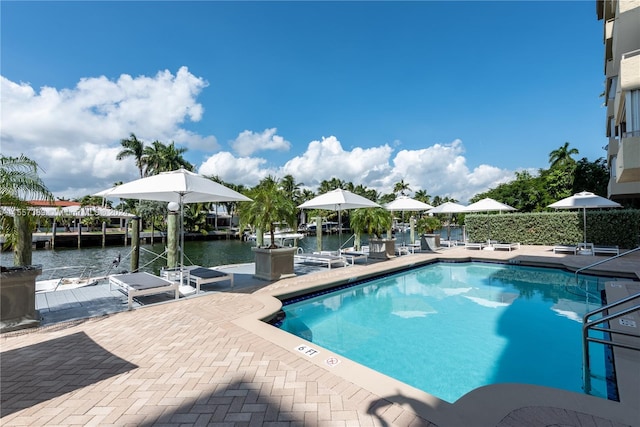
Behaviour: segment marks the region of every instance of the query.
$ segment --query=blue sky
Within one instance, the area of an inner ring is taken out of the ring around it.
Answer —
[[[567,141],[591,161],[604,156],[603,64],[602,23],[596,19],[595,1],[301,2],[78,2],[1,2],[2,154],[27,154],[44,168],[43,179],[56,196],[79,197],[110,187],[113,182],[135,179],[137,172],[132,161],[115,161],[120,139],[132,132],[147,143],[157,140],[189,148],[186,157],[204,174],[221,176],[225,181],[252,186],[265,176],[290,174],[314,191],[320,181],[335,177],[387,193],[402,178],[413,189],[466,202],[470,197],[513,178],[515,171],[547,168],[549,153]]]

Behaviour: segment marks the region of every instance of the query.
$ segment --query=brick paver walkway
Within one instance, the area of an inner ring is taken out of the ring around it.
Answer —
[[[156,306],[73,324],[62,324],[24,333],[5,334],[2,338],[2,425],[100,425],[124,425],[303,426],[366,426],[381,425],[428,426],[432,424],[398,405],[392,404],[311,364],[300,356],[272,344],[232,323],[233,319],[260,308],[249,294],[220,294]]]
[[[394,396],[396,390],[390,389],[388,397],[376,394],[343,378],[303,357],[292,349],[284,348],[241,326],[240,318],[260,311],[266,289],[257,293],[218,293],[82,321],[62,323],[36,329],[3,334],[0,339],[1,426],[53,426],[94,425],[104,426],[189,425],[234,426],[436,426],[431,421],[417,415],[449,411],[449,420],[452,409],[434,406],[407,396]],[[573,426],[623,426],[613,421],[582,413],[548,406],[530,406],[514,410],[495,423],[501,427],[562,425]],[[358,266],[292,280],[304,282],[357,271]],[[291,280],[275,283],[271,288],[281,290],[293,284]],[[471,425],[454,422],[438,422],[440,427]],[[637,261],[626,260],[628,270],[637,269]],[[496,258],[510,255],[495,253]],[[485,406],[478,410],[492,410]]]

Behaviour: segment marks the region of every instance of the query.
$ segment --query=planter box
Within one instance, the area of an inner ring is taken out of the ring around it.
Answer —
[[[395,256],[395,239],[369,239],[369,257],[375,259],[388,259]]]
[[[421,243],[421,251],[432,251],[440,248],[441,242],[440,244],[441,236],[438,234],[423,234],[420,239]]]
[[[40,323],[38,314],[35,308],[35,280],[42,272],[41,266],[26,266],[24,267],[3,267],[0,273],[0,332],[6,332],[26,328],[39,326]]]
[[[298,248],[292,247],[271,249],[265,248],[253,247],[252,250],[255,255],[255,272],[254,277],[259,279],[272,281],[287,277],[294,276],[294,255]]]

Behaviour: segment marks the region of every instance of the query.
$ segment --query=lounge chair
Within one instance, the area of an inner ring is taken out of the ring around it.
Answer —
[[[601,253],[599,254],[604,254],[619,255],[619,248],[617,245],[613,246],[601,246],[603,245],[595,246],[594,244],[593,249],[593,253],[596,254]]]
[[[458,245],[459,243],[459,241],[455,240],[451,240],[441,239],[440,242],[441,246],[445,246],[451,248],[449,247],[454,247]]]
[[[208,268],[204,268],[199,266],[191,266],[187,268],[189,275],[189,281],[196,285],[196,293],[199,293],[202,285],[229,280],[230,282],[230,287],[233,288],[234,282],[234,277],[232,273],[225,273],[221,271]]]
[[[341,255],[345,257],[349,262],[350,260],[352,265],[354,265],[356,260],[360,259],[364,259],[365,263],[368,263],[368,253],[363,251],[358,251],[351,249],[347,250],[342,250]]]
[[[405,245],[400,245],[402,246],[395,246],[395,253],[399,256],[406,255],[410,255],[408,254],[413,253],[413,248],[409,246]]]
[[[465,248],[468,249],[475,249],[482,250],[487,244],[483,242],[465,242]]]
[[[300,252],[294,255],[294,260],[299,262],[303,262],[316,263],[326,265],[330,270],[334,264],[341,264],[345,267],[349,265],[346,257],[339,255],[334,255],[330,253],[308,253]]]
[[[564,244],[554,245],[553,250],[554,254],[560,252],[569,252],[575,254],[573,255],[577,254],[578,249],[578,245]]]
[[[175,292],[175,299],[179,299],[179,283],[172,281],[144,272],[133,273],[114,275],[109,276],[110,290],[114,285],[125,292],[128,297],[128,309],[131,310],[134,297],[171,292]]]
[[[491,245],[497,250],[500,249],[504,249],[509,251],[520,248],[520,243],[495,243]]]

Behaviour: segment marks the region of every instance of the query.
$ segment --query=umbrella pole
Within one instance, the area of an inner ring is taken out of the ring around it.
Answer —
[[[187,279],[187,283],[184,283],[184,207],[183,194],[180,194],[180,230],[181,234],[180,245],[180,266],[179,285],[180,293],[184,296],[191,294],[197,291],[189,285],[189,279]]]
[[[184,285],[183,284],[184,257],[184,208],[183,197],[181,193],[180,198],[180,213],[181,211],[180,224],[181,237],[180,248],[180,286]]]
[[[342,240],[342,231],[341,214],[341,210],[342,209],[338,208],[338,219],[339,239],[339,245],[337,253],[338,253],[339,256],[341,252]]]
[[[404,226],[405,228],[404,213],[404,209],[402,212],[401,218],[402,216],[402,225],[403,229],[402,230],[403,242],[403,246],[405,246],[405,233]]]
[[[583,207],[583,228],[584,244],[584,248],[586,251],[587,247],[587,243],[586,226],[586,207]]]

